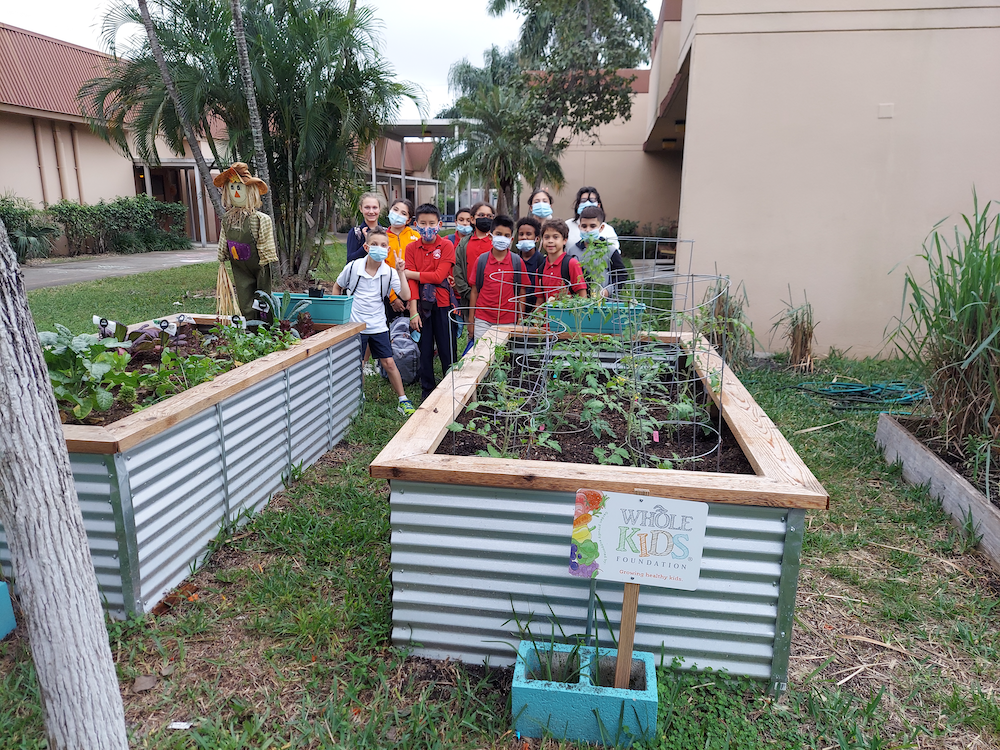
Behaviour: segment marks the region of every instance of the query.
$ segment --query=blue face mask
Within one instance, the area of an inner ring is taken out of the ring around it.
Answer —
[[[462,225],[458,224],[460,225],[456,225],[456,232],[462,235],[470,235],[474,228],[470,225]]]
[[[591,242],[598,239],[600,235],[599,230],[589,230],[587,231],[581,231],[580,235],[583,240],[587,242]]]
[[[547,203],[540,202],[532,205],[531,210],[533,214],[542,218],[549,218],[553,213],[551,205]]]
[[[577,212],[578,216],[585,208],[593,206],[598,206],[598,204],[594,202],[588,201],[583,201],[578,205]]]
[[[518,241],[516,246],[519,252],[524,252],[533,249],[535,246],[535,241],[531,240],[522,240]]]
[[[424,243],[432,243],[437,236],[438,232],[438,227],[416,227]]]
[[[368,253],[371,258],[377,262],[381,262],[386,260],[388,256],[388,248],[377,246],[371,246]]]
[[[505,251],[509,249],[512,241],[510,237],[495,235],[492,239],[492,244],[493,248],[499,251]]]
[[[399,227],[405,225],[407,220],[405,216],[395,211],[391,210],[388,213],[388,220],[391,226],[395,227]]]

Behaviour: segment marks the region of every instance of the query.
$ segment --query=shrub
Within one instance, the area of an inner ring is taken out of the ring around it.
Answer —
[[[52,243],[60,235],[59,227],[46,219],[45,214],[37,209],[26,199],[8,193],[0,196],[0,218],[7,230],[19,262],[32,258],[46,257],[51,249]]]
[[[638,220],[613,218],[607,222],[614,228],[619,237],[639,237],[673,239],[677,237],[678,222],[672,219],[662,219],[654,225],[651,221],[641,225]],[[644,257],[651,258],[655,249],[661,258],[667,252],[672,253],[675,248],[675,243],[649,242],[645,243],[633,240],[620,241],[621,252],[624,257],[640,259]]]
[[[191,242],[182,234],[187,208],[182,204],[158,202],[143,193],[133,197],[119,197],[110,202],[102,201],[94,205],[82,205],[63,200],[50,207],[49,211],[65,228],[71,256],[87,251],[98,252],[132,253],[190,248]]]
[[[990,203],[980,211],[975,193],[972,217],[962,216],[966,232],[955,226],[953,244],[939,231],[940,223],[934,227],[919,257],[926,266],[916,273],[907,270],[904,283],[904,308],[908,313],[891,337],[906,357],[921,367],[927,379],[935,426],[945,442],[945,450],[961,455],[970,438],[982,436],[995,443],[1000,440],[1000,286],[1000,223],[997,216],[990,216]]]

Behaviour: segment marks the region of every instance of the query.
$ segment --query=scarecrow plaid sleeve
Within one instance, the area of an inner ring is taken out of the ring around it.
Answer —
[[[224,227],[220,226],[218,250],[218,259],[220,263],[224,263],[228,258],[227,246]]]
[[[278,262],[278,258],[274,236],[273,221],[268,215],[262,212],[256,213],[259,223],[259,229],[257,243],[257,247],[260,264],[265,264]]]

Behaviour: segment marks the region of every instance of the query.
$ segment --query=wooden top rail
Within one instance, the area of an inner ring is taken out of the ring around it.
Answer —
[[[695,370],[729,426],[754,469],[755,475],[521,460],[435,454],[450,424],[471,399],[476,387],[488,371],[496,348],[518,335],[535,335],[543,331],[515,326],[497,326],[475,344],[458,369],[452,370],[372,462],[370,469],[371,477],[419,482],[574,492],[582,486],[599,486],[607,490],[631,493],[639,489],[648,490],[651,496],[768,507],[826,509],[830,501],[826,491],[728,366],[704,338],[694,339],[689,335],[665,332],[649,332],[649,339],[679,344],[693,354]]]
[[[288,349],[275,352],[226,372],[211,380],[103,427],[84,425],[62,425],[69,453],[112,454],[124,451],[233,395],[238,393],[279,372],[362,332],[365,327],[363,323],[349,323],[331,327],[297,343]]]

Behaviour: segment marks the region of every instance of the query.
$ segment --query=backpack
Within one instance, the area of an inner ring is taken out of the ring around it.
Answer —
[[[367,258],[360,258],[350,263],[348,274],[348,288],[344,289],[346,296],[353,296],[361,279],[361,268],[358,263],[362,264],[366,263]],[[391,288],[391,283],[392,273],[384,275],[382,299],[387,299]],[[354,280],[352,285],[351,283],[352,276]]]
[[[476,288],[481,291],[485,280],[485,269],[490,252],[483,252],[477,260],[476,272],[475,274]],[[514,278],[515,295],[520,288],[521,288],[523,261],[517,254],[510,253]],[[568,275],[568,263],[564,275]]]
[[[390,338],[394,361],[399,372],[403,383],[408,385],[416,381],[419,377],[420,357],[418,344],[411,338],[409,320],[405,315],[393,320],[390,324]]]

